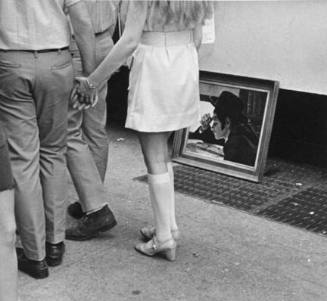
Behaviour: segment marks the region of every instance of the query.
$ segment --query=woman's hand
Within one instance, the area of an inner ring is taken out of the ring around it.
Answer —
[[[74,85],[70,98],[71,99],[73,108],[80,110],[87,109],[91,107],[95,106],[98,100],[98,93],[96,88],[95,85],[91,84],[87,77],[76,77],[74,81]]]

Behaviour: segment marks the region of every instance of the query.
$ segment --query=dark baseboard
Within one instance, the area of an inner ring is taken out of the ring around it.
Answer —
[[[299,162],[312,164],[327,167],[327,96],[286,90],[280,90],[278,98],[274,123],[269,150],[269,156],[277,156],[281,158]]]

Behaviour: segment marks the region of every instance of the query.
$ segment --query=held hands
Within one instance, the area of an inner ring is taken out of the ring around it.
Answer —
[[[76,109],[81,110],[90,108],[95,106],[98,100],[98,93],[96,87],[92,84],[89,81],[87,77],[76,77],[74,81],[74,86],[71,92],[70,99],[72,103],[73,108]]]

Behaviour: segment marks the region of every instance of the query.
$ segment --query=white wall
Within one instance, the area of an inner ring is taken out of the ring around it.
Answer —
[[[222,1],[216,2],[215,17],[215,23],[216,39],[214,44],[203,45],[200,54],[200,68],[203,70],[277,80],[280,81],[280,87],[286,89],[309,92],[327,95],[327,0],[309,0],[305,1]]]

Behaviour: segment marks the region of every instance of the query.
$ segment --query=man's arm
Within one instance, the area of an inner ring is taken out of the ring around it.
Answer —
[[[90,17],[86,6],[84,2],[81,1],[69,7],[68,10],[69,15],[74,32],[74,38],[80,51],[84,75],[88,75],[94,70],[96,66],[95,45],[95,38],[93,29]]]
[[[114,46],[110,52],[100,64],[97,68],[89,77],[91,83],[98,87],[104,82],[108,80],[111,76],[121,65],[125,63],[128,58],[134,51],[138,45],[139,41],[140,41],[147,15],[147,1],[131,1],[129,3],[126,24],[122,36]]]

